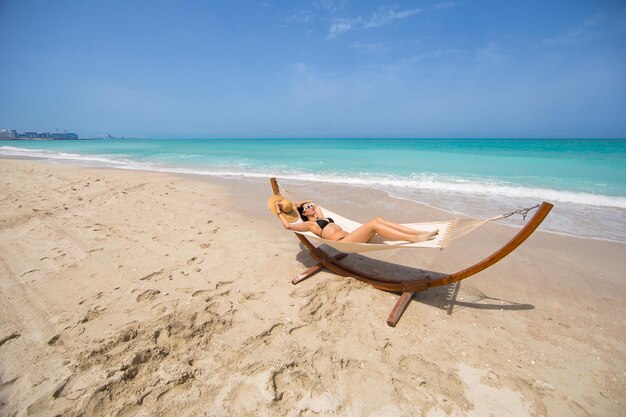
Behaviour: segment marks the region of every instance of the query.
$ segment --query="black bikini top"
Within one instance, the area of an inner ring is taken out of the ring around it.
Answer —
[[[326,218],[328,219],[324,219],[316,220],[316,222],[321,229],[322,230],[330,223],[334,223],[334,220],[331,218]]]

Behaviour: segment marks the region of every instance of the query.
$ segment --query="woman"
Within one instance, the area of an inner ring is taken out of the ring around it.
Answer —
[[[345,231],[330,218],[325,217],[320,207],[311,201],[300,203],[296,203],[296,208],[304,223],[290,223],[287,219],[283,212],[283,201],[279,200],[275,203],[276,212],[281,221],[286,229],[296,231],[308,231],[328,240],[359,243],[365,243],[369,241],[377,234],[385,238],[393,240],[405,240],[414,243],[431,239],[438,234],[438,230],[430,232],[416,230],[391,222],[379,217],[369,221],[350,233]]]

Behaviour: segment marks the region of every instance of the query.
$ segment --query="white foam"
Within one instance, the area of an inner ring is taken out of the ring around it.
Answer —
[[[46,159],[58,162],[86,166],[100,166],[133,170],[166,172],[206,176],[263,179],[270,177],[300,182],[344,184],[378,189],[394,195],[449,210],[480,217],[493,214],[493,208],[509,209],[512,203],[547,200],[561,208],[560,219],[548,221],[548,228],[555,232],[595,238],[610,235],[609,239],[626,240],[626,217],[623,211],[626,207],[626,197],[517,185],[500,181],[481,178],[466,178],[429,174],[416,174],[406,177],[388,175],[304,172],[287,167],[251,170],[248,163],[241,163],[236,167],[215,167],[211,169],[194,168],[187,166],[176,166],[128,160],[100,155],[86,155],[37,149],[26,149],[8,146],[0,146],[0,155]],[[593,219],[584,229],[578,224],[582,218]],[[614,227],[602,224],[602,219],[611,219]]]
[[[364,174],[361,178],[335,175],[316,175],[303,173],[295,175],[281,175],[282,178],[290,179],[369,186],[379,187],[384,186],[402,189],[460,193],[470,195],[496,196],[516,198],[532,198],[547,199],[557,202],[605,207],[612,207],[626,209],[626,197],[601,195],[582,192],[566,191],[543,188],[519,186],[499,183],[495,181],[487,181],[480,179],[471,179],[448,177],[433,175],[419,175],[408,179],[389,176],[373,176]],[[260,175],[266,177],[266,174]]]
[[[354,174],[328,173],[316,174],[285,169],[280,171],[272,169],[255,171],[213,170],[159,165],[96,155],[89,155],[34,149],[26,149],[7,146],[0,146],[0,155],[63,160],[80,164],[89,163],[96,163],[118,168],[212,176],[226,176],[250,178],[264,178],[274,176],[289,180],[298,180],[378,187],[390,187],[415,191],[420,190],[435,192],[515,198],[529,198],[550,200],[554,202],[626,209],[626,197],[534,187],[522,186],[476,178],[472,179],[431,174],[418,174],[407,178],[388,175],[374,175],[366,173]],[[241,163],[238,168],[246,168],[249,164]]]
[[[114,165],[112,166],[124,165],[128,163],[127,161],[116,160],[96,155],[87,155],[61,152],[36,149],[31,149],[17,148],[9,146],[0,146],[0,155],[20,157],[36,158],[56,160],[64,160],[76,162],[96,162]]]

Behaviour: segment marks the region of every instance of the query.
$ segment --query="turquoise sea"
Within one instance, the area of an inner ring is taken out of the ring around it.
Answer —
[[[555,204],[555,209],[542,228],[549,231],[577,236],[626,242],[626,139],[176,139],[112,139],[69,141],[0,141],[0,155],[35,158],[76,165],[99,166],[139,170],[165,171],[212,176],[235,176],[261,180],[273,176],[306,184],[311,181],[353,185],[381,189],[396,197],[414,200],[452,211],[478,217],[486,217],[524,207],[546,200]]]

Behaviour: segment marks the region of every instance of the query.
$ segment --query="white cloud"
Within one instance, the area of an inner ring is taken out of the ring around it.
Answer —
[[[335,13],[345,8],[348,2],[347,0],[335,0],[337,1],[329,0],[319,0],[315,2],[314,1],[313,5],[319,8],[321,8],[331,13]]]
[[[364,28],[368,28],[382,26],[394,20],[403,19],[411,16],[420,12],[421,12],[421,9],[413,9],[405,10],[397,12],[391,9],[381,9],[377,12],[373,13],[371,18],[368,22],[363,25]]]
[[[378,12],[374,12],[369,20],[365,20],[360,16],[356,18],[348,19],[335,19],[330,25],[327,39],[331,39],[355,29],[363,29],[383,26],[395,20],[404,19],[421,12],[421,9],[410,9],[399,11],[381,8]]]
[[[416,62],[421,61],[429,61],[436,60],[444,58],[457,58],[466,55],[466,51],[462,49],[454,48],[448,48],[442,49],[427,50],[414,55],[411,58],[411,60]]]
[[[355,49],[368,54],[379,55],[389,51],[392,49],[390,46],[380,42],[371,42],[367,43],[358,41],[356,41],[349,44],[349,46]]]
[[[360,23],[361,19],[360,17],[355,19],[350,20],[346,19],[338,19],[331,23],[331,25],[329,28],[329,32],[327,38],[330,39],[334,38],[339,35],[343,34],[351,30],[356,25]]]
[[[293,65],[292,66],[293,70],[298,73],[302,73],[307,71],[308,69],[308,68],[305,63],[299,62]]]
[[[455,7],[459,4],[457,2],[449,1],[447,2],[442,2],[438,3],[433,6],[433,9],[445,9]]]
[[[478,67],[483,68],[490,68],[495,66],[502,62],[505,58],[505,54],[501,52],[501,50],[494,42],[490,42],[490,43],[483,47],[476,50],[475,55],[475,59]]]
[[[606,13],[599,13],[585,20],[578,26],[568,30],[564,33],[555,37],[543,40],[541,43],[554,46],[573,45],[585,42],[596,38],[600,36],[599,30],[602,30],[609,18]]]
[[[287,20],[292,21],[294,21],[302,23],[307,23],[315,19],[315,15],[309,10],[301,10],[299,12],[287,17]]]

